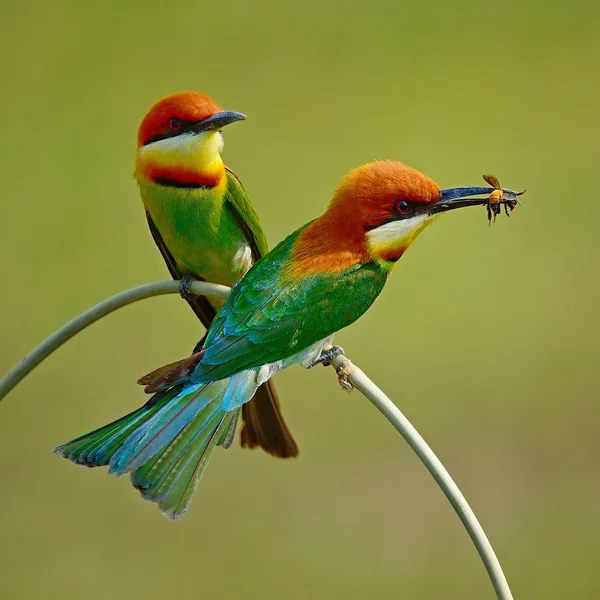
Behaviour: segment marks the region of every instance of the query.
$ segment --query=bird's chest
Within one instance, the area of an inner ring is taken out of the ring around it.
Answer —
[[[213,190],[195,189],[155,189],[161,186],[154,186],[141,190],[144,203],[167,248],[175,260],[182,273],[200,277],[206,280],[230,286],[234,284],[250,266],[251,256],[250,247],[243,231],[222,197]]]

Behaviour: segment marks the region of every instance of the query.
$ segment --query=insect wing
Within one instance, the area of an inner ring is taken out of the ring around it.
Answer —
[[[483,175],[483,179],[490,185],[497,189],[501,188],[500,184],[498,180],[494,175],[488,174],[487,175]]]

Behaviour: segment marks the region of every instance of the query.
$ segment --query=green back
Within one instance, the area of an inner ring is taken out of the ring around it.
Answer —
[[[203,358],[191,377],[192,381],[207,381],[219,379],[240,371],[287,358],[303,350],[354,322],[369,308],[381,291],[386,281],[387,271],[376,262],[360,263],[337,273],[324,273],[304,278],[293,277],[290,272],[293,245],[303,227],[285,240],[256,264],[235,288],[209,330]]]

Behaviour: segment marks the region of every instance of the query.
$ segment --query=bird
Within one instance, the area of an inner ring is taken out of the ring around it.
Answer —
[[[191,280],[204,280],[228,286],[234,285],[258,259],[268,252],[267,242],[258,217],[240,181],[222,160],[223,140],[221,129],[227,125],[247,118],[241,113],[223,110],[210,96],[197,92],[179,92],[160,99],[149,110],[142,120],[138,130],[136,159],[134,175],[139,187],[150,231],[173,278],[181,281],[180,291],[204,326],[208,328],[223,303],[221,299],[190,294]],[[244,406],[241,417],[245,424],[241,432],[242,447],[260,447],[273,456],[285,458],[298,456],[298,447],[281,413],[279,399],[272,381],[260,387],[253,400]],[[201,348],[203,339],[194,346],[194,352]]]
[[[493,188],[464,187],[441,190],[434,181],[417,170],[397,161],[383,160],[362,165],[343,177],[323,215],[296,230],[256,263],[236,285],[209,328],[202,349],[186,358],[157,369],[138,380],[152,396],[145,405],[115,422],[57,447],[54,452],[75,463],[89,467],[108,466],[110,474],[130,474],[131,481],[145,499],[157,503],[164,516],[177,521],[184,515],[215,446],[230,447],[241,408],[251,400],[257,389],[283,368],[297,364],[308,368],[331,361],[342,349],[332,344],[334,334],[356,321],[373,305],[398,261],[420,233],[439,216],[454,209],[485,204],[488,200],[471,196],[491,193]]]

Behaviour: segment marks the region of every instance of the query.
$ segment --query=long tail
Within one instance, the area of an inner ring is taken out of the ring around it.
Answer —
[[[273,381],[269,380],[260,386],[251,400],[242,407],[242,426],[240,439],[242,447],[253,449],[259,447],[272,456],[282,458],[298,457],[299,450],[296,442],[286,423],[282,413],[278,395]],[[206,335],[194,347],[192,354],[196,354],[202,351]],[[198,307],[192,306],[197,315],[202,319],[201,314],[197,309]],[[214,319],[214,311],[210,319]]]
[[[184,514],[216,444],[228,447],[231,443],[240,411],[240,406],[249,400],[256,390],[256,373],[244,371],[231,379],[201,384],[182,384],[156,394],[141,408],[112,423],[57,447],[54,452],[75,463],[88,467],[109,466],[109,473],[122,474],[131,472],[131,481],[145,499],[158,503],[163,514],[171,519],[180,519]]]
[[[299,452],[298,447],[282,415],[277,392],[271,379],[259,387],[253,399],[242,407],[242,418],[244,425],[241,430],[241,446],[249,448],[261,447],[268,453],[276,457],[284,458],[297,457]]]

